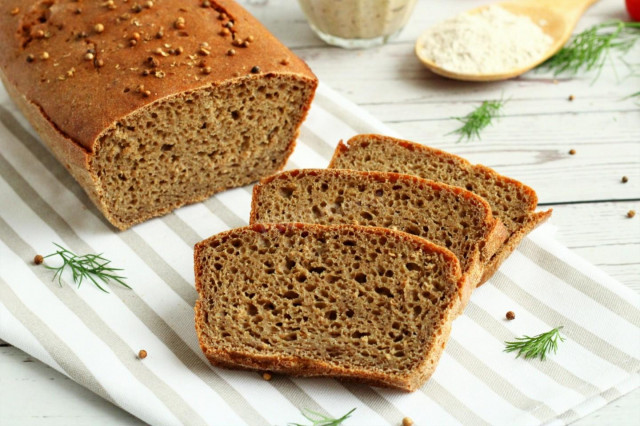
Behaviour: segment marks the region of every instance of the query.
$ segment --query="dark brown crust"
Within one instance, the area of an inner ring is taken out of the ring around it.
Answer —
[[[484,273],[484,266],[483,259],[490,259],[507,238],[508,232],[500,220],[494,217],[490,205],[482,198],[472,192],[462,188],[406,174],[371,171],[363,171],[332,169],[298,169],[282,172],[262,179],[253,189],[253,193],[250,217],[250,224],[255,224],[258,220],[256,216],[258,210],[257,203],[264,185],[279,179],[290,179],[299,176],[315,176],[320,175],[339,176],[347,174],[356,175],[364,179],[371,178],[380,182],[394,182],[400,180],[416,185],[428,186],[436,190],[449,191],[469,202],[479,206],[484,210],[485,217],[484,224],[487,229],[483,246],[479,250],[474,259],[469,259],[469,267],[465,274],[470,284],[475,288],[480,281]]]
[[[498,228],[495,232],[507,237],[499,247],[492,247],[484,253],[488,254],[493,250],[494,254],[486,263],[483,274],[479,281],[478,287],[486,282],[497,270],[505,259],[513,252],[524,237],[536,227],[550,217],[552,213],[552,209],[542,212],[535,212],[537,205],[537,195],[533,189],[514,179],[501,175],[494,170],[486,166],[478,164],[474,165],[465,159],[450,153],[416,143],[391,137],[372,134],[363,134],[355,136],[345,143],[341,140],[335,150],[329,166],[330,169],[340,156],[350,149],[350,145],[358,143],[362,139],[373,139],[395,144],[412,151],[422,152],[439,155],[462,168],[472,168],[490,176],[495,179],[514,185],[529,196],[529,217],[526,223],[515,232],[510,234],[506,228]]]
[[[468,287],[462,277],[459,263],[454,254],[444,248],[412,235],[383,228],[342,225],[328,226],[296,223],[284,224],[257,224],[235,229],[218,234],[196,244],[194,248],[194,266],[196,281],[196,289],[202,297],[202,285],[199,279],[202,275],[202,266],[199,262],[200,251],[215,241],[224,241],[240,233],[253,232],[262,233],[274,228],[283,233],[292,228],[311,231],[334,230],[345,230],[378,235],[399,239],[414,246],[416,250],[422,250],[439,253],[445,258],[450,269],[448,273],[458,281],[458,297],[453,299],[446,312],[430,348],[425,348],[424,361],[411,372],[399,372],[397,376],[358,368],[347,369],[321,361],[294,356],[272,356],[251,354],[208,347],[203,343],[204,329],[200,298],[195,305],[195,325],[202,351],[212,365],[227,368],[239,368],[260,371],[269,371],[297,376],[328,376],[342,379],[353,380],[370,385],[386,387],[407,391],[413,391],[420,387],[432,374],[442,353],[449,335],[452,320],[461,313],[461,301],[464,297],[464,289]]]
[[[285,47],[254,18],[232,0],[213,0],[211,10],[201,7],[201,1],[160,0],[150,9],[137,14],[131,11],[133,4],[116,2],[119,9],[111,12],[103,2],[86,2],[81,5],[82,13],[75,15],[78,3],[55,1],[48,23],[39,26],[50,25],[53,35],[50,39],[34,39],[22,48],[19,29],[26,16],[40,4],[48,3],[38,0],[5,0],[0,9],[0,76],[9,94],[55,156],[70,172],[109,221],[121,231],[148,218],[144,217],[130,223],[122,223],[112,216],[101,201],[100,185],[90,166],[100,137],[111,131],[119,120],[144,108],[150,108],[156,103],[187,92],[245,79],[260,79],[275,75],[290,75],[302,81],[315,91],[317,79],[305,63]],[[172,61],[187,60],[188,54],[197,52],[204,40],[210,44],[212,73],[203,75],[198,67],[172,72],[166,67],[162,68],[166,75],[162,78],[141,76],[145,60],[166,43],[180,44],[185,53],[167,58]],[[232,47],[230,38],[218,36],[218,10],[224,11],[234,19],[234,30],[239,37],[253,36],[254,40],[248,48],[237,47],[234,57],[225,54]],[[117,46],[137,29],[132,19],[146,20],[158,28],[162,26],[167,34],[163,39],[150,38],[134,48]],[[83,59],[87,47],[82,40],[74,44],[62,41],[82,30],[91,35],[86,40],[95,44],[106,65],[97,71],[92,62]],[[229,188],[221,188],[204,196],[160,209],[154,216],[162,215],[184,204],[201,201],[214,193]],[[172,26],[179,15],[187,21],[187,37],[180,36]],[[142,83],[152,93],[148,98],[135,93],[135,88]],[[56,78],[73,67],[75,75],[62,81]],[[104,23],[105,31],[99,35],[92,31],[93,24]],[[312,99],[312,95],[302,107],[303,115],[299,125],[307,115]],[[281,168],[295,147],[295,137],[281,163]],[[131,22],[116,23],[116,17],[130,14]],[[47,50],[50,60],[41,60],[38,55]],[[261,73],[253,74],[250,70],[257,65]],[[35,61],[27,62],[27,55],[34,55]],[[18,14],[9,13],[14,9],[19,10]],[[122,88],[131,89],[126,94]]]
[[[517,247],[524,237],[534,229],[548,219],[552,213],[552,209],[542,212],[538,212],[531,215],[529,221],[522,226],[518,231],[510,235],[509,237],[502,246],[500,251],[492,258],[485,267],[483,275],[480,281],[479,285],[483,284],[490,279],[500,266]]]

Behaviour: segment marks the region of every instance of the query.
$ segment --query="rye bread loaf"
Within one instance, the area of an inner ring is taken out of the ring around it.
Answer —
[[[222,233],[196,244],[194,253],[196,285],[199,296],[195,306],[195,322],[201,348],[211,363],[218,366],[272,371],[301,376],[329,376],[411,391],[422,385],[433,372],[449,335],[451,322],[459,312],[461,272],[457,258],[449,251],[412,235],[381,228],[344,225],[329,226],[290,223],[286,224],[258,224]]]
[[[551,216],[552,210],[536,212],[537,196],[534,190],[518,181],[501,175],[486,166],[472,164],[462,158],[449,153],[415,143],[379,135],[359,135],[352,138],[345,144],[340,142],[328,167],[340,169],[374,170],[409,174],[464,188],[484,198],[491,206],[494,216],[500,218],[510,234],[502,246],[487,263],[480,285],[488,280],[528,233]]]
[[[192,1],[156,0],[152,2],[51,0],[4,0],[0,6],[0,75],[8,92],[54,154],[76,179],[109,221],[121,230],[185,204],[202,200],[219,191],[253,182],[280,169],[293,149],[299,126],[306,115],[318,81],[304,62],[294,55],[243,9],[231,0]]]
[[[254,187],[250,223],[304,222],[328,225],[339,224],[351,224],[391,228],[425,238],[452,251],[459,259],[463,275],[467,276],[472,290],[482,277],[484,266],[506,239],[507,231],[499,219],[494,218],[491,208],[485,200],[467,190],[412,176],[393,173],[322,169],[324,170],[297,170],[287,171],[264,179]]]

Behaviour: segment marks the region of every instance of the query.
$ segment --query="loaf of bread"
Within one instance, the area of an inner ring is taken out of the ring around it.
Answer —
[[[463,158],[432,148],[414,143],[380,135],[358,135],[349,140],[346,145],[340,141],[329,167],[341,169],[374,170],[409,174],[464,188],[484,198],[491,206],[494,216],[500,218],[510,234],[502,246],[487,263],[480,284],[488,280],[528,233],[550,216],[552,211],[536,212],[537,202],[536,193],[529,187],[513,179],[501,175],[489,168],[482,165],[473,165]]]
[[[487,202],[480,197],[467,190],[407,175],[392,173],[324,169],[326,170],[297,170],[287,171],[264,179],[254,187],[250,222],[257,223],[302,222],[328,225],[339,224],[351,224],[391,228],[425,238],[452,251],[459,259],[463,275],[467,276],[471,291],[482,277],[484,266],[506,239],[507,231],[499,219],[495,219]]]
[[[122,230],[185,204],[202,200],[217,192],[253,182],[280,169],[293,149],[299,126],[307,113],[318,82],[305,63],[294,55],[242,8],[230,0],[155,0],[151,1],[3,0],[0,5],[0,77],[10,95],[54,154],[76,179],[111,223]]]
[[[211,363],[218,366],[278,372],[302,376],[328,376],[357,380],[365,383],[411,391],[422,385],[433,372],[450,333],[451,322],[459,312],[461,272],[457,258],[449,251],[412,235],[381,228],[344,225],[288,224],[258,224],[221,233],[195,245],[195,279],[199,298],[195,306],[195,322],[201,348]]]

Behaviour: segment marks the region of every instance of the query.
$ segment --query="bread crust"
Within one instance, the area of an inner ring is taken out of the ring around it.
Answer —
[[[314,92],[318,84],[317,79],[306,64],[283,45],[254,18],[232,0],[211,0],[212,8],[204,8],[199,1],[158,0],[152,8],[136,12],[131,3],[117,2],[117,10],[111,10],[102,2],[85,2],[77,14],[77,2],[61,2],[38,0],[5,0],[0,11],[0,77],[10,96],[39,134],[52,153],[70,172],[109,221],[121,231],[148,218],[143,217],[124,224],[111,214],[104,203],[100,181],[91,165],[102,139],[127,117],[184,93],[227,84],[286,75],[301,81]],[[212,191],[204,196],[160,208],[154,216],[164,214],[183,204],[200,201],[219,191]],[[217,18],[222,12],[232,20],[232,35],[220,36],[224,22]],[[130,46],[129,41],[140,27],[147,29],[138,45]],[[214,72],[205,74],[197,64],[209,58]],[[166,53],[166,45],[178,46],[185,52],[177,56]],[[301,108],[303,113],[298,127],[305,118],[313,98],[313,94]],[[282,167],[296,145],[293,137],[280,167]],[[248,47],[234,46],[234,39],[245,40],[252,39]],[[184,29],[177,29],[175,23],[178,16],[186,21]],[[95,52],[93,61],[84,59],[89,47]],[[135,91],[141,84],[149,92],[147,97]],[[203,42],[208,43],[207,56],[200,54]],[[146,63],[155,59],[161,64],[151,69]],[[104,26],[102,32],[93,29],[97,22]],[[155,75],[143,76],[143,71],[162,72]],[[155,31],[164,31],[164,37],[155,37]],[[232,48],[237,52],[232,57],[226,53]],[[40,59],[44,51],[49,59]],[[104,66],[96,65],[99,58]]]
[[[250,218],[250,225],[258,222],[258,202],[264,187],[270,183],[280,179],[285,180],[297,177],[326,175],[336,177],[347,175],[356,176],[364,180],[369,178],[379,182],[390,182],[405,181],[417,186],[429,187],[438,191],[447,191],[452,193],[468,202],[480,207],[484,211],[485,219],[484,225],[487,229],[482,245],[478,247],[478,251],[470,256],[467,269],[464,273],[470,286],[474,289],[483,277],[485,264],[502,245],[508,236],[508,232],[500,220],[493,215],[490,205],[482,198],[472,192],[460,187],[453,186],[407,174],[372,171],[343,170],[337,169],[296,169],[282,172],[262,179],[253,189]]]
[[[490,177],[516,186],[527,195],[529,212],[527,221],[514,232],[510,232],[503,224],[497,226],[494,231],[499,236],[493,239],[491,244],[483,251],[484,265],[482,275],[478,280],[478,286],[484,284],[498,269],[504,260],[514,251],[525,236],[551,216],[552,209],[542,212],[536,212],[538,198],[534,190],[528,186],[516,180],[498,173],[489,167],[479,164],[473,164],[463,158],[447,152],[412,142],[391,137],[373,134],[361,134],[353,137],[345,143],[341,140],[335,150],[328,167],[333,168],[338,158],[349,150],[351,145],[356,145],[361,139],[372,139],[398,145],[411,151],[422,152],[446,158],[451,163],[461,168],[479,171]],[[503,241],[497,245],[496,241]]]
[[[196,244],[194,248],[194,267],[196,279],[196,289],[200,296],[194,307],[195,317],[195,325],[201,349],[212,365],[227,368],[239,368],[260,371],[267,371],[305,377],[328,376],[376,386],[387,387],[407,391],[415,391],[432,375],[450,334],[451,322],[460,314],[464,288],[468,287],[461,273],[459,262],[455,255],[448,250],[419,237],[390,229],[352,225],[336,225],[330,226],[296,223],[283,224],[255,224],[221,233]],[[204,312],[201,301],[203,290],[201,277],[203,273],[203,266],[200,262],[200,254],[210,243],[220,243],[239,234],[249,232],[263,233],[274,228],[283,233],[290,229],[314,231],[331,230],[342,230],[401,239],[410,244],[414,245],[416,249],[439,253],[446,259],[450,274],[458,281],[456,295],[444,310],[445,315],[439,327],[435,327],[431,345],[425,345],[422,361],[410,372],[400,372],[394,375],[362,368],[346,368],[320,360],[290,355],[267,355],[242,352],[207,346],[205,340],[206,334]]]

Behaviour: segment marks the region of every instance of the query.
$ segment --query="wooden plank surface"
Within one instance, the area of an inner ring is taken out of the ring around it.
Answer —
[[[553,222],[559,239],[578,253],[636,291],[640,292],[640,105],[626,96],[640,89],[640,77],[628,75],[630,71],[618,61],[615,67],[608,63],[596,82],[591,74],[568,78],[534,72],[507,82],[482,84],[448,81],[428,72],[413,55],[414,40],[427,26],[480,4],[477,0],[420,0],[409,24],[398,39],[384,47],[359,51],[349,51],[327,46],[312,33],[296,3],[291,0],[241,0],[243,4],[279,38],[307,61],[322,81],[367,110],[406,138],[447,149],[521,180],[537,190],[540,202],[554,208]],[[86,424],[140,424],[137,420],[15,348],[0,345],[0,423],[51,425]],[[456,136],[448,134],[459,124],[450,117],[463,116],[485,99],[508,98],[502,118],[484,132],[482,141],[456,143]],[[636,390],[575,423],[580,426],[607,424],[626,425],[637,424],[640,413],[640,390]],[[578,30],[611,19],[626,19],[622,0],[601,0],[589,10],[578,25]],[[640,63],[640,45],[625,57],[630,62]],[[633,208],[639,215],[630,220],[625,214]],[[627,184],[620,183],[621,176],[630,178]],[[576,155],[568,155],[569,149],[576,149]]]

